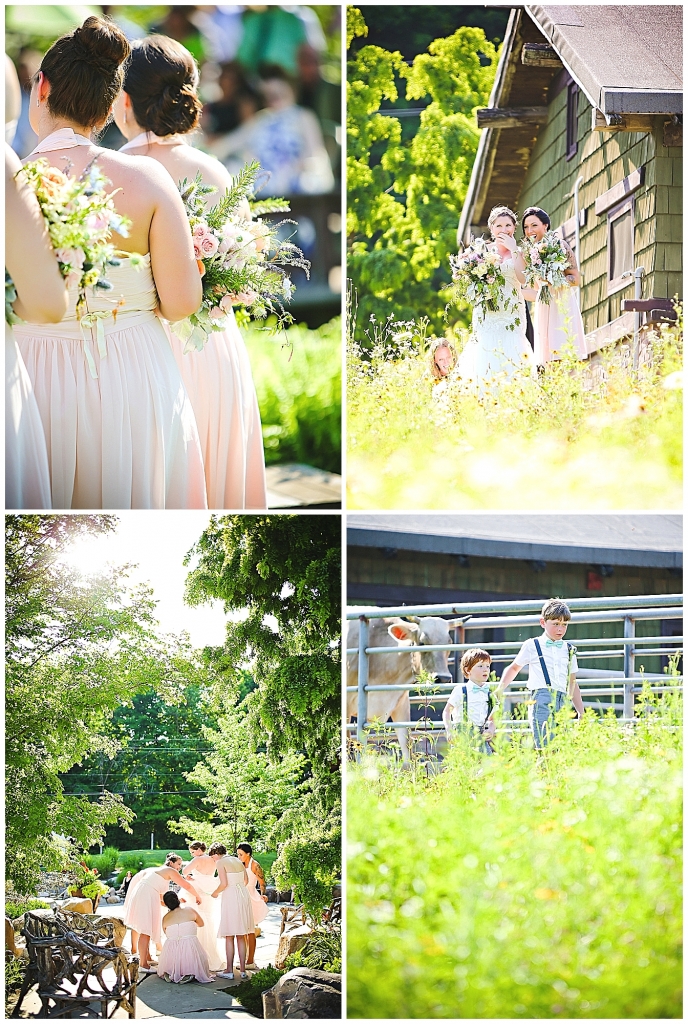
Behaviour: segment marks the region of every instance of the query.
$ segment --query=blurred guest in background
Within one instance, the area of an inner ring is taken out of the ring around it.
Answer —
[[[42,58],[42,54],[33,48],[23,47],[16,62],[16,68],[21,88],[21,109],[11,146],[21,159],[27,156],[34,148],[38,141],[38,137],[31,127],[29,120],[29,96],[33,77],[39,70]]]
[[[297,70],[297,55],[302,44],[308,41],[307,31],[303,21],[293,13],[278,6],[248,6],[243,16],[243,32],[237,55],[239,62],[250,72],[256,73],[262,65],[277,65],[290,74],[295,75]]]
[[[254,116],[261,105],[260,97],[250,85],[240,64],[236,61],[229,61],[221,65],[218,84],[222,92],[222,98],[204,105],[202,119],[202,128],[209,138],[235,130],[240,124]]]
[[[159,23],[150,27],[149,34],[160,34],[165,35],[181,43],[192,55],[199,64],[206,59],[205,43],[202,34],[195,22],[196,10],[195,5],[173,5],[168,8],[168,15]]]
[[[274,65],[262,68],[260,87],[266,106],[251,119],[229,134],[215,140],[208,148],[225,163],[230,173],[236,173],[245,162],[256,159],[271,177],[262,190],[265,195],[287,195],[328,193],[334,186],[334,177],[320,126],[313,111],[297,106],[295,88],[290,78],[280,66]]]

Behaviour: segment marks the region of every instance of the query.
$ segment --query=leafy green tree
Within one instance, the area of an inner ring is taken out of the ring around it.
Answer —
[[[201,839],[206,842],[223,841],[233,851],[242,840],[265,848],[277,823],[284,813],[298,805],[302,799],[301,784],[304,778],[305,757],[297,753],[286,754],[277,762],[271,761],[264,750],[255,750],[249,731],[245,712],[228,697],[225,715],[220,717],[217,730],[204,728],[203,735],[211,751],[185,777],[198,785],[207,795],[203,802],[212,807],[215,822],[199,821],[183,816],[176,822],[170,822],[171,831],[184,834],[189,839]]]
[[[75,767],[62,780],[67,792],[96,794],[106,789],[120,795],[135,815],[129,836],[121,829],[109,826],[105,841],[121,848],[146,848],[152,832],[157,846],[172,846],[176,841],[167,825],[170,818],[182,815],[209,818],[202,802],[202,792],[185,777],[204,756],[209,746],[203,730],[216,724],[217,719],[207,685],[195,681],[181,686],[174,701],[151,689],[134,697],[131,704],[118,707],[104,732],[119,749],[109,758],[102,750]],[[191,679],[200,670],[190,657],[187,679]],[[184,675],[182,666],[178,665],[179,674]]]
[[[199,560],[187,579],[187,599],[192,606],[220,598],[227,612],[242,612],[241,620],[228,622],[225,646],[217,663],[223,687],[236,686],[239,673],[249,664],[257,687],[246,699],[246,726],[255,751],[265,745],[270,761],[286,765],[294,754],[303,754],[306,779],[301,802],[281,815],[273,833],[284,843],[274,869],[279,884],[291,885],[313,911],[329,901],[330,886],[339,868],[341,837],[341,794],[339,749],[340,691],[341,530],[339,517],[297,515],[215,516],[187,558]],[[289,843],[298,835],[308,844],[312,855],[302,861],[288,859]]]
[[[362,46],[349,61],[347,115],[347,227],[349,243],[348,265],[357,307],[355,337],[363,343],[370,320],[384,322],[390,315],[401,321],[427,316],[434,331],[442,330],[444,309],[451,296],[448,255],[456,249],[456,231],[479,139],[473,111],[487,103],[497,64],[498,53],[481,28],[463,26],[447,38],[436,39],[408,67],[401,54],[371,45]],[[398,79],[406,79],[406,100],[431,100],[421,113],[419,129],[411,139],[403,140],[399,118],[378,112],[384,99],[394,103],[398,98]],[[359,9],[349,8],[348,37],[364,36],[368,31]]]
[[[103,725],[122,701],[130,698],[143,684],[143,678],[155,657],[151,593],[145,588],[129,589],[126,567],[108,570],[85,579],[63,560],[70,544],[83,537],[107,533],[114,528],[115,517],[98,515],[10,515],[6,517],[6,703],[6,874],[18,891],[29,891],[36,881],[39,866],[56,866],[64,856],[55,836],[68,835],[85,848],[100,840],[108,823],[128,823],[132,815],[118,796],[105,789],[97,800],[65,794],[59,776],[92,751],[112,752],[112,741],[103,735]]]

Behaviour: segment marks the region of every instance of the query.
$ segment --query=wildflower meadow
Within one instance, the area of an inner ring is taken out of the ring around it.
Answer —
[[[527,740],[520,744],[498,736],[496,757],[481,755],[465,737],[455,740],[438,774],[417,763],[410,772],[374,753],[348,771],[348,1015],[361,1018],[588,1019],[680,1018],[682,1013],[681,796],[682,770],[682,697],[677,694],[658,699],[647,693],[640,701],[633,724],[589,712],[576,724],[562,711],[554,744],[538,755]]]
[[[350,317],[347,376],[348,508],[430,509],[533,508],[596,510],[680,508],[682,500],[682,318],[650,335],[637,369],[633,369],[629,346],[601,351],[592,363],[578,361],[572,350],[535,377],[524,373],[511,380],[495,378],[480,392],[453,375],[435,382],[428,368],[427,320],[369,322],[364,346],[354,340],[355,308]],[[450,339],[458,350],[467,340],[466,330]]]

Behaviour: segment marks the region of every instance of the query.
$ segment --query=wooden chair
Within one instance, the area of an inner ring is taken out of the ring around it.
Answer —
[[[110,1019],[120,1007],[126,1011],[130,1019],[135,1018],[138,975],[138,958],[114,944],[114,926],[107,922],[95,924],[79,914],[57,911],[52,918],[40,917],[27,911],[22,932],[26,939],[29,962],[17,1003],[12,1016],[18,1017],[22,1001],[31,987],[36,985],[41,1004],[40,1018],[68,1018],[75,1009],[93,1018]],[[105,977],[105,971],[114,972],[114,977]],[[93,1007],[92,1003],[100,1003],[100,1012]]]

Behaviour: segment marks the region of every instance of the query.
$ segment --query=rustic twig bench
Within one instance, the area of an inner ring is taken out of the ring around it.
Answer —
[[[25,937],[29,962],[17,1003],[12,1016],[18,1017],[22,1001],[31,987],[37,985],[37,993],[41,1001],[40,1018],[68,1018],[76,1009],[94,1018],[110,1019],[119,1008],[125,1009],[130,1019],[135,1017],[136,991],[138,980],[138,957],[115,945],[114,926],[109,922],[95,923],[76,913],[56,911],[54,916],[46,917],[27,912],[22,933]],[[100,1003],[100,1011],[93,1007],[92,1003]]]

